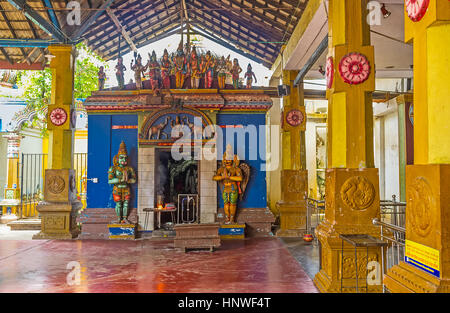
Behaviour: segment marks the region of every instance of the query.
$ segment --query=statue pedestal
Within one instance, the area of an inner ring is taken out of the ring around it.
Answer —
[[[74,202],[60,203],[50,203],[42,202],[38,204],[37,209],[41,216],[41,231],[33,236],[33,239],[72,239],[77,237],[79,233],[76,223],[76,218],[80,209],[82,208],[82,204],[79,200]]]
[[[314,279],[315,284],[321,292],[341,292],[341,273],[343,274],[345,288],[342,292],[356,292],[356,276],[355,263],[358,263],[358,286],[365,286],[367,275],[367,262],[377,261],[382,267],[382,260],[380,248],[353,247],[352,245],[343,242],[339,235],[344,234],[368,235],[379,239],[380,230],[377,226],[373,225],[372,220],[380,217],[378,169],[347,169],[326,169],[326,198],[325,219],[316,229],[315,233],[321,244],[321,269]],[[382,292],[381,277],[379,277],[379,283],[368,286],[368,292]]]
[[[104,240],[109,240],[109,232],[108,225],[112,223],[112,221],[117,220],[117,216],[114,208],[87,208],[82,211],[80,215],[76,221],[82,224],[80,237],[78,238],[83,240],[87,239]],[[133,225],[138,223],[137,208],[131,208],[128,219]]]
[[[134,224],[108,224],[109,235],[109,239],[120,240],[134,240],[136,237],[136,230],[137,226]]]
[[[277,202],[276,206],[280,214],[280,228],[275,235],[278,237],[303,237],[307,230],[307,200],[308,178],[308,171],[290,170],[283,170],[281,174],[281,179],[282,189],[281,200]]]
[[[219,230],[219,234],[221,239],[244,239],[245,237],[245,224],[224,224],[220,226]]]
[[[423,293],[428,292],[433,293],[450,292],[450,246],[450,217],[449,213],[450,205],[450,164],[430,164],[428,165],[415,165],[407,166],[406,173],[406,197],[407,201],[406,214],[406,244],[405,257],[409,257],[409,262],[417,266],[403,262],[391,268],[384,277],[385,286],[390,292],[397,293]]]

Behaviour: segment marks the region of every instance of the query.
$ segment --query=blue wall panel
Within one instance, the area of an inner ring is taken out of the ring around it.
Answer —
[[[267,206],[267,191],[266,184],[265,159],[266,148],[265,137],[265,114],[217,114],[217,123],[219,126],[226,125],[240,125],[247,127],[253,125],[256,138],[253,135],[251,139],[249,134],[245,134],[245,142],[238,139],[238,134],[234,133],[234,140],[231,138],[227,138],[227,128],[222,128],[223,132],[223,152],[219,148],[220,160],[229,142],[234,148],[234,152],[238,154],[239,158],[250,166],[251,170],[250,178],[243,199],[238,202],[238,208],[259,208]],[[220,189],[218,189],[218,198],[219,206],[223,208],[223,202]],[[235,131],[244,133],[244,129],[236,128]],[[229,132],[229,137],[233,133]]]
[[[87,208],[114,208],[115,204],[112,197],[112,186],[108,184],[108,170],[112,163],[113,158],[118,152],[121,141],[123,140],[127,147],[129,159],[129,164],[134,168],[137,174],[138,154],[137,129],[112,129],[112,126],[129,125],[138,125],[138,119],[137,115],[88,115],[88,178],[98,178],[98,184],[88,180],[87,193]],[[137,183],[132,186],[132,207],[137,207]]]

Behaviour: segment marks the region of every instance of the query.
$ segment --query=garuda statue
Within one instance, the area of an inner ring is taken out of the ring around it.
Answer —
[[[238,156],[233,154],[231,145],[227,145],[226,151],[223,156],[222,164],[213,178],[213,180],[219,182],[221,188],[224,205],[224,210],[226,217],[225,222],[226,224],[235,223],[235,219],[237,207],[238,198],[242,199],[244,193],[249,179],[250,167],[244,163],[240,163]]]
[[[122,141],[117,155],[113,159],[113,165],[108,172],[108,183],[114,185],[113,190],[113,199],[116,204],[115,209],[118,219],[117,223],[130,223],[127,218],[128,216],[128,211],[131,194],[129,185],[136,183],[136,177],[134,169],[128,165],[128,156],[125,143]]]

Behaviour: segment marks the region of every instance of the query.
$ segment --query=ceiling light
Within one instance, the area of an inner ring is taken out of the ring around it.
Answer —
[[[383,2],[381,9],[382,14],[384,18],[386,18],[390,16],[391,14],[391,12],[387,10],[384,3]]]

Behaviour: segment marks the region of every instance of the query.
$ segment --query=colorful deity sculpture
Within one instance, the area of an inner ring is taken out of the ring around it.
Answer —
[[[231,70],[232,77],[233,83],[233,87],[236,89],[240,88],[239,87],[239,75],[242,71],[242,69],[239,64],[238,59],[235,58],[233,61],[233,66]]]
[[[226,151],[223,156],[222,164],[213,177],[213,180],[219,182],[221,185],[222,196],[224,204],[225,220],[225,224],[235,223],[235,219],[237,207],[238,197],[244,193],[248,182],[249,172],[249,168],[247,164],[244,168],[248,169],[247,174],[240,167],[240,161],[237,155],[234,156],[231,145],[227,145]]]
[[[116,72],[116,76],[118,84],[119,89],[124,89],[124,72],[126,69],[126,68],[123,64],[123,58],[119,56],[118,59],[117,65],[115,66]]]
[[[131,61],[131,65],[130,66],[132,70],[133,70],[135,74],[134,74],[136,86],[136,89],[140,90],[141,88],[142,90],[142,77],[147,68],[148,65],[145,65],[145,67],[142,63],[142,58],[139,54],[136,59],[136,63],[134,65],[133,62],[134,60]]]
[[[100,66],[99,68],[98,75],[98,89],[103,91],[105,83],[106,79],[106,73],[104,71],[104,66]]]
[[[218,85],[220,89],[224,89],[226,85],[227,67],[226,61],[223,55],[219,60],[217,65]]]
[[[172,66],[167,49],[165,49],[164,52],[163,57],[160,63],[161,76],[163,88],[166,89],[170,89],[171,85],[170,77]]]
[[[128,216],[129,203],[131,196],[130,188],[129,185],[136,183],[136,177],[134,169],[128,165],[128,155],[125,143],[122,141],[119,148],[118,154],[113,159],[113,166],[109,168],[108,175],[108,183],[114,185],[112,194],[114,201],[116,204],[115,209],[118,219],[117,223],[131,223],[127,220]]]
[[[156,53],[157,52],[153,51],[151,57],[149,53],[149,57],[148,66],[149,72],[149,76],[152,89],[154,94],[156,94],[159,88],[159,84],[161,77],[161,75],[160,70],[161,70],[159,62],[158,63]]]
[[[175,56],[174,59],[175,68],[175,72],[176,88],[179,89],[183,88],[184,83],[186,75],[186,58],[184,54],[182,42],[180,42],[180,43]]]
[[[247,69],[247,71],[243,77],[247,79],[246,83],[246,87],[247,89],[251,89],[252,87],[253,78],[255,79],[255,83],[257,83],[257,80],[255,75],[253,71],[252,72],[252,67],[250,63],[249,62]]]
[[[202,73],[204,73],[205,88],[208,89],[212,87],[213,77],[214,79],[214,74],[215,62],[213,57],[212,56],[210,51],[207,51],[204,61],[205,62],[202,67]]]
[[[231,57],[232,56],[228,55],[225,61],[226,65],[226,79],[225,84],[227,84],[232,85],[233,83],[231,71],[233,67],[233,62],[231,61]]]
[[[199,87],[200,79],[201,77],[200,64],[195,47],[195,45],[192,49],[188,65],[189,73],[191,81],[191,88],[196,89],[200,88]]]

